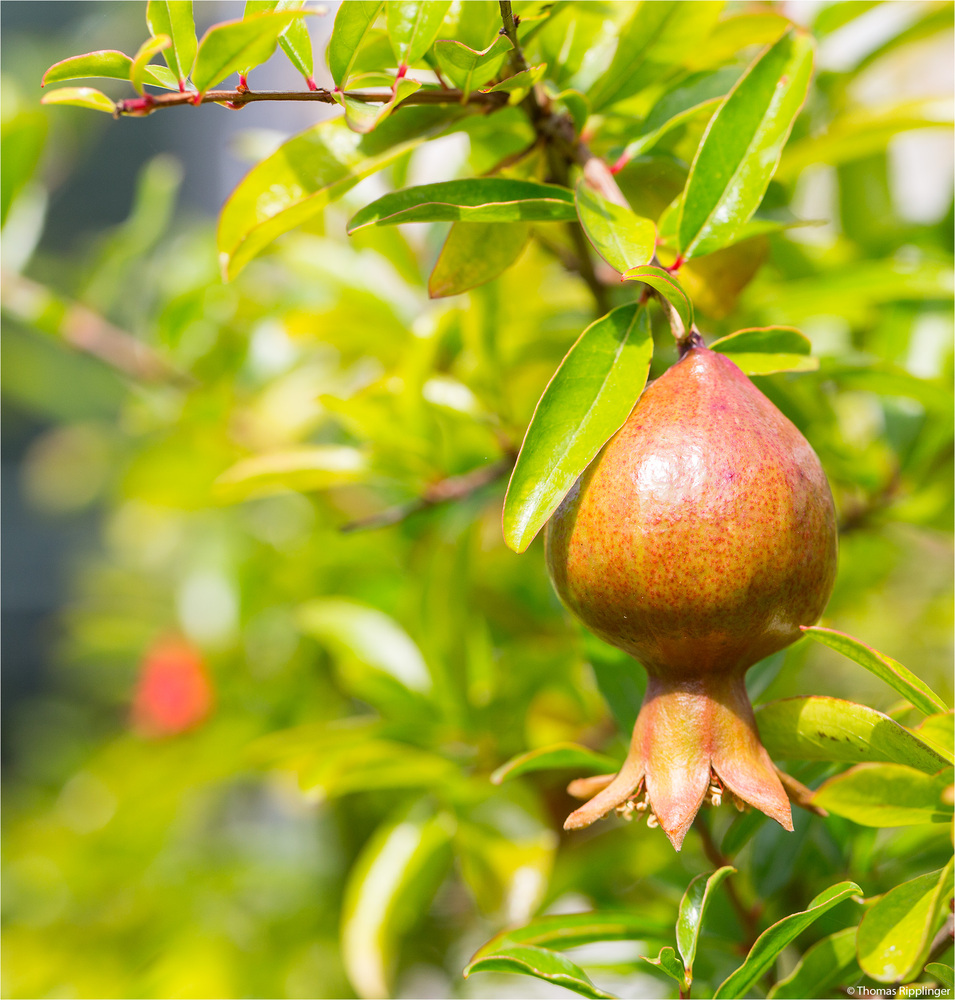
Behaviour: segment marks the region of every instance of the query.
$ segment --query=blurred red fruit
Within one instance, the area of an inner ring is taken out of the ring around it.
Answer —
[[[182,639],[166,638],[155,643],[147,653],[142,666],[133,703],[131,716],[133,726],[145,735],[154,737],[176,734],[197,726],[210,713],[213,697],[213,690],[201,656],[195,648]]]

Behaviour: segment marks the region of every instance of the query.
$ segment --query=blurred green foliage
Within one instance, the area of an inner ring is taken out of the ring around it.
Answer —
[[[608,821],[583,833],[561,833],[572,769],[528,774],[496,786],[489,775],[518,753],[569,740],[620,758],[641,690],[623,655],[583,635],[561,608],[545,576],[540,540],[521,557],[504,547],[500,524],[505,474],[544,386],[579,333],[599,315],[586,283],[563,266],[575,251],[563,223],[536,223],[510,247],[490,223],[456,223],[441,259],[475,260],[476,239],[502,257],[486,282],[458,296],[430,301],[427,282],[449,230],[446,223],[363,229],[346,238],[345,221],[379,194],[439,171],[441,181],[483,173],[534,138],[518,105],[468,120],[460,135],[410,150],[255,259],[229,284],[220,279],[212,221],[176,210],[182,167],[160,154],[141,171],[127,219],[72,251],[39,244],[49,194],[69,173],[90,112],[37,106],[36,78],[3,79],[3,389],[6,412],[41,423],[11,489],[51,525],[95,514],[97,532],[71,559],[47,684],[15,706],[5,787],[5,997],[512,996],[530,981],[460,973],[476,949],[498,932],[549,912],[625,911],[647,923],[618,942],[576,950],[572,960],[605,988],[630,996],[675,995],[676,985],[641,960],[670,942],[679,902],[692,878],[717,866],[695,832],[677,856],[660,831]],[[679,273],[707,338],[758,325],[798,325],[811,340],[819,370],[757,377],[757,384],[809,438],[830,477],[842,527],[839,578],[823,624],[857,636],[904,664],[952,703],[952,206],[917,215],[896,135],[943,127],[951,94],[918,92],[920,74],[951,41],[951,5],[907,3],[905,22],[868,36],[858,24],[872,4],[838,3],[818,9],[814,31],[823,42],[848,37],[849,63],[823,60],[761,211],[791,210],[814,225],[771,231],[689,262]],[[713,991],[741,962],[735,946],[847,878],[872,899],[945,866],[952,849],[947,825],[871,827],[797,811],[795,834],[724,807],[707,817],[713,843],[733,859],[738,896],[761,905],[757,927],[747,927],[723,888],[713,890],[695,961],[694,989]],[[661,95],[656,79],[743,61],[776,36],[782,10],[686,3],[675,41],[648,52],[641,70],[602,77],[634,4],[525,4],[527,62],[548,65],[544,85],[573,112],[575,91],[590,89],[593,151],[615,159]],[[864,703],[915,726],[920,718],[882,681],[828,647],[804,639],[762,672],[758,700],[820,693]],[[635,212],[657,221],[682,188],[709,115],[705,108],[659,136],[616,175]],[[860,904],[843,897],[774,957],[774,982],[786,978],[813,943],[855,983],[863,976],[834,934],[859,923]],[[183,718],[142,706],[147,672],[172,635],[193,651],[163,691],[210,689]],[[492,26],[470,46],[490,45],[500,24],[497,4],[469,2],[469,23]],[[388,64],[384,18],[366,34],[357,62]],[[671,335],[655,314],[653,377],[675,358]],[[813,787],[841,768],[815,762],[793,771]],[[616,306],[636,295],[613,277],[604,292]],[[104,126],[115,130],[151,128],[159,117]],[[162,116],[223,114],[223,110],[163,110]],[[428,72],[417,52],[411,75]],[[887,99],[884,79],[904,92]]]

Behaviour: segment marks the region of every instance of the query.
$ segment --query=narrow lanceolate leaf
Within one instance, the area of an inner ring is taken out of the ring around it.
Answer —
[[[813,803],[833,814],[842,816],[864,826],[887,827],[950,822],[952,818],[952,808],[944,804],[942,796],[953,780],[951,767],[934,776],[899,764],[879,763],[858,765],[826,781],[813,795]]]
[[[406,67],[420,59],[431,46],[437,36],[444,18],[450,6],[450,0],[386,0],[386,19],[388,33],[399,67]]]
[[[856,956],[856,944],[857,928],[851,927],[831,935],[814,944],[803,956],[791,974],[774,985],[768,994],[768,1000],[803,1000],[808,997],[819,997],[833,994],[832,986],[858,979],[859,971]]]
[[[918,709],[928,715],[948,711],[948,706],[926,683],[897,661],[850,636],[832,629],[815,626],[802,627],[802,631],[811,638],[835,650],[869,670],[908,700]]]
[[[580,745],[571,743],[560,743],[533,750],[517,756],[495,770],[491,776],[491,781],[496,784],[531,772],[543,770],[568,769],[598,773],[616,771],[620,765],[619,761]]]
[[[100,91],[89,87],[71,87],[69,88],[60,88],[45,95],[41,100],[41,104],[61,104],[78,106],[113,114],[115,110],[115,104],[109,97]]]
[[[334,486],[359,480],[367,473],[367,459],[358,449],[340,445],[315,445],[288,449],[247,458],[227,469],[216,481],[217,494],[229,501],[293,490],[307,492],[327,489]]]
[[[165,35],[159,35],[144,42],[133,59],[130,68],[130,81],[134,87],[140,94],[144,94],[144,85],[147,80],[147,75],[150,60],[158,53],[170,47],[171,39]]]
[[[949,862],[944,869],[921,876],[891,889],[868,910],[858,928],[857,951],[859,964],[865,973],[881,983],[904,982],[918,975],[927,956],[934,936],[946,913],[953,889],[953,861]]]
[[[684,79],[661,97],[638,128],[636,135],[627,145],[625,151],[628,157],[638,156],[653,146],[668,132],[704,112],[711,113],[741,76],[740,67],[726,67],[715,71],[698,73]]]
[[[887,716],[869,707],[830,697],[797,697],[770,702],[757,709],[756,716],[762,741],[771,755],[780,758],[858,763],[882,762],[903,764],[929,774],[935,774],[950,763],[936,748],[926,743]]]
[[[245,71],[268,60],[274,52],[280,35],[293,20],[305,16],[301,11],[276,11],[252,15],[243,19],[223,22],[213,26],[204,34],[199,44],[193,72],[193,82],[201,95],[233,72]]]
[[[516,262],[530,238],[529,225],[518,223],[487,223],[470,222],[454,224],[451,229],[427,284],[430,298],[440,298],[463,293],[496,278]]]
[[[392,990],[390,977],[407,915],[426,905],[450,861],[450,842],[454,827],[452,818],[444,814],[433,814],[422,801],[378,829],[365,846],[351,870],[345,888],[341,925],[341,952],[346,971],[358,995],[365,998],[390,997]]]
[[[523,101],[534,85],[540,81],[547,68],[546,64],[539,64],[531,67],[501,81],[491,87],[482,89],[481,93],[505,93],[509,94],[508,101],[509,105],[515,105]]]
[[[541,916],[532,920],[525,926],[506,930],[492,938],[475,953],[472,961],[494,954],[516,945],[524,945],[555,949],[565,949],[603,941],[637,940],[655,943],[671,937],[672,925],[631,911],[601,911]]]
[[[955,969],[942,963],[930,962],[925,967],[925,972],[932,976],[950,990],[955,988]]]
[[[300,18],[291,22],[279,36],[279,44],[297,70],[302,74],[314,90],[313,71],[313,56],[310,36],[304,18]],[[305,0],[246,0],[244,17],[259,13],[302,10]]]
[[[684,257],[699,256],[732,242],[760,204],[807,91],[812,70],[813,44],[810,36],[794,28],[761,55],[737,83],[709,123],[690,170],[678,225],[678,249]]]
[[[614,995],[598,989],[581,968],[559,953],[538,947],[525,945],[511,947],[490,955],[473,960],[464,970],[465,979],[475,972],[504,972],[528,975],[565,988],[595,1000],[614,1000]]]
[[[65,59],[51,65],[42,78],[41,85],[85,78],[129,79],[132,62],[131,58],[118,50],[99,50]]]
[[[805,371],[818,370],[819,360],[811,356],[811,343],[800,331],[789,327],[767,327],[741,330],[712,342],[710,349],[726,355],[747,374],[760,375],[786,371]]]
[[[344,108],[346,123],[351,130],[360,134],[366,134],[378,127],[402,101],[421,88],[422,84],[409,78],[403,78],[395,83],[390,101],[378,104],[367,103],[342,92],[333,94],[336,102]]]
[[[409,188],[386,195],[362,209],[348,223],[348,234],[370,225],[389,225],[411,222],[457,221],[470,222],[564,221],[576,218],[573,193],[565,188],[528,181],[493,177],[451,181]]]
[[[855,895],[862,895],[862,891],[856,883],[845,881],[833,886],[816,896],[805,910],[791,914],[774,924],[759,937],[753,946],[743,964],[722,983],[714,995],[714,1000],[726,1000],[743,997],[765,972],[770,969],[779,954],[807,928],[829,910]]]
[[[677,946],[683,961],[683,968],[686,984],[691,985],[693,978],[693,967],[703,920],[713,892],[726,877],[736,872],[733,866],[724,866],[711,873],[698,875],[691,881],[680,903],[676,927]]]
[[[346,84],[358,50],[367,32],[383,7],[383,0],[351,0],[340,4],[336,16],[327,52],[327,59],[332,78],[338,88],[343,88]]]
[[[491,44],[482,50],[476,50],[459,41],[451,40],[439,40],[435,42],[434,53],[442,73],[467,96],[474,89],[481,86],[493,78],[502,67],[505,59],[512,48],[512,44],[506,36],[497,35]]]
[[[685,330],[690,330],[694,321],[693,307],[687,294],[677,278],[662,268],[651,265],[643,265],[629,270],[624,276],[626,280],[634,280],[649,285],[666,298],[679,315]]]
[[[679,984],[681,993],[685,991],[688,985],[684,968],[677,957],[674,949],[670,946],[663,946],[656,958],[643,957],[644,961],[658,969]]]
[[[231,279],[255,256],[276,238],[324,209],[326,205],[340,197],[359,181],[445,129],[469,112],[459,107],[417,107],[405,109],[401,116],[390,118],[369,135],[362,136],[349,130],[343,120],[324,121],[290,140],[249,172],[227,201],[219,220],[217,242],[223,273]]]
[[[589,240],[603,259],[621,274],[649,262],[653,256],[656,244],[656,229],[652,221],[638,216],[629,209],[608,201],[591,188],[585,181],[581,180],[576,187],[576,203],[579,220]]]
[[[191,71],[196,56],[197,46],[192,0],[147,0],[146,19],[150,33],[155,37],[165,35],[170,37],[172,44],[164,53],[167,66],[180,84],[180,89],[185,90],[185,81]]]
[[[508,487],[503,514],[504,538],[509,547],[518,552],[524,551],[608,439],[622,426],[642,391],[648,375],[653,346],[647,310],[633,303],[616,308],[586,329],[562,361],[540,399],[530,423]]]

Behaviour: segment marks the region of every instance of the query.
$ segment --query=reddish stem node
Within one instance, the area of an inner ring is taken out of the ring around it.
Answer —
[[[400,80],[404,78],[409,68],[407,64],[401,64],[398,68],[397,73],[396,80]]]
[[[611,174],[615,175],[623,169],[631,159],[630,154],[625,151],[609,168]]]
[[[186,91],[185,80],[181,77],[178,82],[179,88],[179,93],[185,93]]]
[[[306,76],[305,81],[309,91],[315,91],[318,89],[315,81],[312,76]]]
[[[669,267],[663,269],[672,274],[676,274],[685,262],[684,255],[680,254]]]
[[[249,91],[247,76],[240,74],[239,77],[239,83],[237,87],[237,91],[241,93],[245,93]]]

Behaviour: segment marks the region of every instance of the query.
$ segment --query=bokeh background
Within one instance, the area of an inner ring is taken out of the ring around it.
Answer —
[[[330,110],[308,105],[253,105],[237,114],[213,106],[118,122],[79,109],[39,107],[41,73],[58,58],[103,47],[134,51],[145,36],[142,2],[2,2],[3,89],[3,696],[5,996],[374,996],[379,965],[397,996],[564,995],[544,984],[457,976],[472,950],[501,926],[541,910],[607,905],[662,907],[703,863],[691,847],[675,862],[662,838],[613,829],[573,841],[557,831],[569,804],[556,780],[491,790],[486,774],[513,753],[557,740],[620,741],[593,679],[608,651],[586,643],[550,593],[539,545],[517,558],[500,541],[501,482],[383,529],[341,533],[342,525],[412,499],[427,482],[472,470],[499,454],[501,437],[523,426],[549,373],[592,313],[586,290],[537,249],[497,283],[450,303],[429,303],[422,285],[441,245],[441,227],[378,231],[345,240],[344,218],[390,184],[421,183],[481,168],[479,139],[452,135],[351,192],[344,203],[226,286],[218,279],[213,238],[215,213],[250,164]],[[771,321],[801,326],[824,361],[819,375],[767,379],[762,386],[809,435],[833,482],[844,528],[839,578],[826,621],[899,659],[950,698],[952,614],[952,266],[951,5],[888,2],[823,39],[816,102],[900,110],[880,138],[787,166],[794,211],[821,223],[767,242],[764,269],[743,296],[701,302],[708,334]],[[454,861],[437,854],[366,922],[368,982],[355,982],[357,938],[341,940],[341,910],[358,907],[350,879],[388,823],[429,794],[455,812]],[[219,478],[238,462],[308,444],[354,446],[372,443],[377,482],[304,475],[298,490]],[[892,711],[893,692],[830,651],[798,644],[767,673],[766,697],[825,692]],[[825,867],[827,842],[806,832],[781,863],[766,839],[759,887],[769,895],[788,882],[797,863]],[[116,365],[115,334],[154,349],[170,369],[133,377]],[[621,950],[591,957],[612,969],[626,995],[652,995],[657,986]],[[300,86],[281,53],[254,74],[260,89]],[[198,3],[197,27],[241,14],[241,3]],[[653,167],[666,183],[679,183],[680,136]],[[310,24],[320,62],[336,5]],[[777,8],[810,24],[824,5],[797,1]],[[934,11],[932,27],[883,52],[882,46]]]

